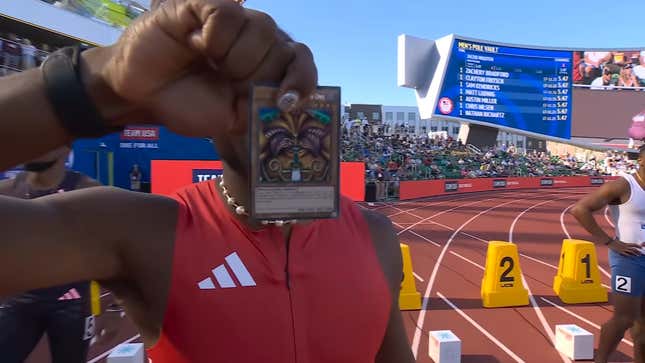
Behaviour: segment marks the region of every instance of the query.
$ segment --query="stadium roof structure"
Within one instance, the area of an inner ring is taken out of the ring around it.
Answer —
[[[66,9],[38,0],[20,0],[18,1],[0,1],[0,15],[18,22],[74,39],[86,44],[96,46],[103,46],[110,45],[116,42],[122,33],[123,29],[96,18],[92,18],[78,14]],[[151,0],[138,0],[127,2],[141,10],[149,8]],[[122,6],[114,2],[98,2],[98,7],[110,5]]]

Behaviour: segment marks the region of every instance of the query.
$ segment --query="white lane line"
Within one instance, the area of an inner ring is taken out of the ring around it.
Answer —
[[[556,266],[536,258],[530,256],[523,253],[519,253],[519,256],[540,264],[541,264],[555,270],[558,270],[558,266]],[[465,232],[461,232],[461,234],[465,235],[472,238],[480,241],[484,243],[484,244],[488,244],[489,242],[483,239]],[[606,284],[603,283],[600,285],[606,288],[609,289],[611,287]]]
[[[521,193],[532,195],[543,190],[538,189],[531,191],[527,191],[527,189],[517,189],[515,190],[510,189],[503,191],[487,191],[462,194],[462,197],[456,197],[453,195],[444,195],[432,196],[411,200],[403,201],[381,202],[382,205],[375,208],[371,208],[370,210],[377,210],[385,208],[391,208],[399,210],[399,212],[386,216],[391,217],[410,212],[416,210],[429,207],[431,205],[419,206],[405,211],[395,206],[402,206],[417,203],[422,203],[425,201],[437,202],[433,206],[442,202],[453,201],[457,201],[474,197],[499,193],[499,196],[513,196],[518,195]],[[563,188],[556,190],[549,190],[547,194],[561,194],[572,195],[570,194],[582,195],[589,194],[586,192],[573,192],[566,189],[576,189],[574,188]]]
[[[450,198],[450,196],[439,196],[431,197],[410,201],[401,202],[397,203],[393,203],[388,206],[399,211],[397,212],[386,216],[389,218],[396,216],[414,211],[419,209],[426,208],[433,206],[440,206],[442,203],[467,199],[474,196],[466,195],[459,198]],[[403,206],[408,204],[421,203],[425,203],[429,203],[427,204],[406,210],[401,209],[397,207]]]
[[[428,207],[433,205],[429,205],[427,206],[422,206],[407,210],[405,210],[392,206],[392,208],[399,211],[399,212],[387,217],[390,217],[402,214],[407,214],[420,219],[424,219],[424,222],[418,224],[424,224],[433,223],[432,221],[426,222],[427,218],[422,217],[410,212],[412,211]],[[523,193],[507,191],[508,192],[500,193],[498,197],[492,199],[498,199],[502,197],[517,197],[523,195],[534,196],[536,193]],[[457,201],[465,199],[470,199],[468,198],[452,198],[454,199],[443,200],[439,202]],[[433,206],[439,205],[438,203]],[[409,223],[402,223],[405,224],[411,224]]]
[[[401,214],[408,213],[408,214],[413,211],[424,208],[428,208],[432,206],[438,206],[445,202],[451,202],[458,201],[466,199],[471,199],[478,196],[476,195],[469,195],[467,194],[462,197],[456,197],[449,195],[436,197],[430,197],[412,201],[399,203],[397,204],[398,206],[406,204],[421,203],[425,200],[432,198],[441,198],[443,199],[437,201],[433,200],[430,202],[435,202],[437,203],[428,204],[406,210],[402,210],[396,207],[392,206],[392,208],[398,209],[400,211],[398,212],[387,216],[390,218]]]
[[[599,325],[594,323],[583,317],[557,304],[541,296],[541,300],[566,313],[574,317],[599,330],[602,328]],[[622,342],[632,347],[633,347],[633,343],[630,341],[626,339],[622,339]]]
[[[436,246],[436,247],[440,247],[442,246],[438,243],[434,241],[428,239],[423,236],[420,235],[412,230],[409,230],[408,232],[423,239],[428,242]],[[401,228],[403,228],[403,226],[401,226],[401,224],[394,222],[391,223]]]
[[[413,272],[414,277],[421,282],[422,282],[426,281],[420,276],[417,273]],[[437,246],[438,247],[440,247],[441,246],[437,243],[433,241],[429,240],[426,240],[429,242]],[[414,234],[419,236],[416,232],[410,231]],[[400,226],[398,223],[394,223],[393,221],[393,224]],[[424,237],[420,236],[421,237],[423,238]]]
[[[551,342],[555,347],[555,336],[553,331],[546,320],[544,315],[536,301],[534,297],[526,279],[522,271],[521,275],[523,282],[524,287],[528,290],[529,298],[531,304],[543,327],[543,328],[548,335]],[[536,204],[526,209],[517,216],[511,225],[509,232],[509,242],[513,243],[513,235],[514,229],[517,223],[521,217],[529,211],[542,205],[552,202],[552,200],[548,200]],[[567,363],[571,362],[564,354],[558,351],[559,354],[563,362]]]
[[[524,254],[520,253],[519,255],[523,257],[533,261],[549,267],[553,269],[558,270],[558,267],[545,262],[534,258]],[[603,283],[600,285],[608,289],[611,287]]]
[[[471,260],[453,251],[450,251],[451,254],[469,263],[482,270],[485,270],[484,266],[482,266]]]
[[[401,235],[401,234],[422,223],[444,214],[451,212],[457,209],[484,202],[494,200],[498,198],[488,198],[490,199],[478,200],[470,203],[459,205],[449,209],[439,212],[436,213],[409,226],[398,232],[397,235]]]
[[[477,329],[492,342],[511,357],[515,362],[524,363],[525,361],[518,356],[511,350],[502,343],[489,332],[480,325],[469,316],[465,313],[449,300],[445,296],[439,292],[436,294],[447,304],[467,321]]]
[[[440,247],[442,246],[438,243],[423,236],[411,230],[408,232],[418,237],[423,239],[428,242],[436,246],[436,247]]]
[[[138,334],[121,343],[111,349],[92,359],[86,362],[89,363],[95,363],[104,358],[108,356],[112,351],[118,347],[118,345],[131,343],[131,342],[140,338],[140,334]]]
[[[600,330],[600,326],[577,314],[570,310],[558,305],[543,297],[541,297],[542,300],[556,307],[566,313],[577,318],[582,321]],[[483,271],[485,270],[485,267],[451,250],[450,253],[470,264],[474,266]],[[627,340],[623,339],[625,343],[633,347],[633,343]]]
[[[564,233],[567,237],[567,239],[571,239],[571,235],[569,233],[564,222],[564,216],[568,210],[572,208],[575,204],[576,203],[573,203],[564,210],[563,211],[560,216],[560,221],[561,227]],[[598,266],[599,269],[606,277],[611,278],[611,274],[608,273],[605,269],[600,266]],[[603,286],[607,287],[607,285],[603,284]]]
[[[520,256],[530,260],[534,262],[538,263],[556,270],[558,269],[558,267],[536,258],[527,255],[522,253],[519,253]],[[486,244],[490,243],[489,242],[481,238],[465,232],[461,233],[469,237],[480,241]]]
[[[525,199],[515,199],[489,208],[473,216],[465,222],[456,230],[452,234],[443,247],[439,256],[434,265],[424,296],[422,304],[422,308],[418,316],[415,332],[412,343],[412,347],[415,359],[417,356],[420,343],[421,333],[425,319],[426,311],[430,296],[439,268],[444,257],[453,240],[461,231],[464,228],[474,220],[479,217],[497,208],[520,201]]]
[[[449,230],[454,231],[454,228],[443,224],[435,221],[429,221],[425,222],[418,225],[435,225],[443,228]]]
[[[417,357],[420,340],[420,332],[417,323],[417,329],[415,332],[415,337],[413,340],[413,350],[415,358]],[[428,294],[424,295],[423,306],[422,310],[420,314],[424,315],[423,318],[419,315],[419,321],[423,321],[425,317],[425,312],[428,302],[429,298]],[[557,267],[529,256],[523,254],[519,254],[522,256],[529,259],[542,264],[549,267],[557,270]],[[465,232],[460,231],[463,225],[456,233],[461,233],[472,238],[480,241],[487,244],[489,242],[481,238]],[[456,256],[465,260],[483,270],[483,267],[466,258],[465,257],[455,253],[452,254]],[[444,225],[440,223],[431,221],[430,223],[436,224],[448,229],[454,231],[454,228]],[[414,234],[425,240],[434,244],[436,243],[416,233]],[[529,210],[543,204],[545,204],[550,201],[546,201],[533,206]],[[418,222],[405,229],[409,229],[416,225],[422,224],[421,221]],[[535,299],[531,296],[532,304],[536,305]],[[561,354],[562,359],[566,362],[571,362],[568,360],[564,360],[566,358]],[[439,258],[443,258],[443,251]],[[523,280],[526,285],[526,280],[523,276]],[[431,283],[433,283],[432,276],[431,277]],[[526,210],[522,214],[526,213],[528,210]],[[516,225],[517,218],[514,223]],[[455,233],[452,233],[454,238]],[[435,267],[439,265],[436,263]],[[510,204],[511,202],[504,204]],[[543,325],[546,323],[543,321]],[[444,248],[444,249],[448,246],[445,246]],[[449,210],[444,212],[451,211]],[[514,228],[514,225],[511,227]],[[512,235],[512,232],[509,234]]]
[[[546,266],[556,270],[558,269],[558,267],[533,257],[527,255],[522,253],[519,254],[519,255],[530,260],[535,262]],[[485,244],[489,244],[489,241],[474,235],[467,232],[462,231],[461,234],[471,238],[479,241]],[[432,221],[429,223],[435,224],[442,227],[454,231],[454,228],[447,226],[437,222]]]
[[[466,236],[475,239],[487,244],[490,242],[486,240],[479,237],[466,232],[461,232]]]
[[[606,271],[603,267],[599,266],[598,265],[599,270],[608,278],[611,280],[611,275],[607,270]]]
[[[575,203],[568,207],[561,213],[560,218],[561,227],[564,233],[567,237],[567,239],[571,239],[571,236],[568,231],[564,222],[564,216],[567,211],[575,205]],[[611,279],[611,274],[601,266],[599,264],[598,268],[607,278]]]
[[[543,265],[556,270],[559,268],[554,265],[522,253],[519,253],[519,256],[523,257],[532,261]],[[463,231],[459,233],[471,238],[479,241],[487,245],[489,241],[474,235]],[[455,229],[451,227],[438,222],[433,221],[429,221],[428,224],[434,224],[449,230],[454,231]],[[440,245],[433,241],[431,241],[424,237],[410,230],[409,232],[414,234],[419,237],[426,240],[431,243],[435,244],[436,246],[440,247]],[[602,286],[606,288],[611,288],[607,285],[602,283]]]
[[[386,216],[389,218],[403,214],[407,214],[414,217],[423,220],[413,223],[401,223],[399,226],[404,229],[403,225],[409,226],[413,226],[427,224],[433,224],[433,221],[427,221],[427,219],[410,212],[417,210],[434,206],[440,206],[442,203],[469,199],[474,196],[467,194],[459,198],[450,198],[451,196],[441,196],[429,197],[411,201],[398,203],[394,202],[387,206],[398,211],[398,212]],[[421,203],[425,200],[435,198],[441,198],[446,197],[446,199],[436,200],[431,201],[436,203],[420,206],[406,210],[396,207],[402,205],[414,203]],[[509,190],[505,192],[500,193],[498,197],[504,197],[508,196],[515,197],[522,195],[534,196],[535,192],[522,192]],[[564,194],[571,195],[565,191],[559,192],[552,192],[549,194]],[[489,195],[493,193],[485,193]],[[437,217],[434,216],[430,218]]]
[[[564,312],[600,330],[600,326],[577,314],[572,311],[554,303],[551,301],[542,297],[540,299],[555,307]],[[485,270],[485,267],[451,250],[450,253],[483,271]],[[633,347],[633,343],[628,340],[624,339],[622,341],[627,344]]]
[[[563,231],[567,237],[567,239],[571,239],[571,236],[568,231],[564,222],[564,216],[568,210],[572,208],[575,204],[576,203],[573,203],[563,210],[561,214],[560,215],[560,221],[561,227]]]
[[[538,263],[556,270],[558,270],[558,267],[556,266],[540,260],[524,254],[520,253],[520,256],[530,260],[534,262]]]

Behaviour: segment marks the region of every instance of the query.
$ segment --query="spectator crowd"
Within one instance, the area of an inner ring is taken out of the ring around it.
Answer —
[[[0,76],[8,75],[39,66],[53,49],[47,44],[34,44],[30,39],[24,38],[19,38],[16,34],[10,33],[8,34],[0,33]]]
[[[574,60],[573,79],[575,85],[586,85],[593,89],[619,89],[623,88],[634,89],[645,89],[645,55],[645,51],[608,51],[586,52],[574,51],[573,56]]]
[[[479,178],[575,176],[585,175],[602,176],[616,175],[621,172],[633,172],[636,168],[636,163],[623,152],[608,152],[604,158],[591,157],[587,160],[579,160],[573,155],[553,155],[548,152],[533,151],[526,153],[521,152],[513,145],[496,147],[484,150],[464,145],[460,142],[449,137],[439,137],[435,138],[393,135],[387,136],[380,134],[374,135],[368,132],[352,132],[343,129],[341,157],[343,161],[365,161],[367,182],[375,181],[388,182],[395,190],[398,181],[417,180]],[[378,190],[377,194],[382,194],[386,191]]]

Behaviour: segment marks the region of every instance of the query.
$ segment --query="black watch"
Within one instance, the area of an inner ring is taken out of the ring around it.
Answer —
[[[609,246],[611,244],[616,241],[616,238],[609,238],[604,244],[605,246]]]
[[[102,116],[86,90],[80,75],[80,58],[82,50],[79,46],[62,48],[50,54],[41,66],[46,92],[58,119],[69,135],[75,138],[86,138],[99,137],[123,129],[110,127]]]

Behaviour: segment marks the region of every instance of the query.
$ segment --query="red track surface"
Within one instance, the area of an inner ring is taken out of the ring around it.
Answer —
[[[599,333],[598,327],[611,316],[611,306],[606,304],[564,305],[552,291],[552,282],[557,270],[562,240],[567,237],[589,239],[588,235],[566,211],[574,202],[594,189],[588,188],[502,192],[492,192],[452,196],[377,206],[380,212],[390,216],[398,229],[401,241],[410,247],[417,288],[425,298],[423,311],[403,313],[407,331],[418,362],[431,362],[428,353],[428,331],[451,329],[462,341],[462,362],[570,362],[554,349],[551,337],[556,324],[576,324],[593,333],[597,344]],[[484,309],[481,302],[480,289],[486,255],[487,242],[492,240],[511,241],[519,246],[521,268],[532,295],[532,306],[517,308]],[[611,360],[617,362],[632,362],[633,353],[628,335]],[[599,266],[609,273],[606,248],[598,248]],[[607,219],[600,212],[597,219],[605,229],[612,229]],[[601,271],[603,283],[609,285],[611,279]]]
[[[556,324],[573,323],[593,333],[597,339],[599,335],[598,326],[610,317],[612,309],[609,304],[565,305],[555,295],[551,286],[556,273],[562,240],[569,237],[584,239],[590,238],[565,211],[579,198],[594,189],[588,188],[550,190],[491,192],[449,196],[415,201],[379,205],[372,207],[389,216],[399,230],[401,242],[410,246],[417,288],[425,297],[423,311],[403,312],[408,335],[419,363],[432,362],[428,355],[428,331],[449,329],[462,339],[462,362],[517,362],[556,363],[569,361],[557,353],[550,339]],[[485,261],[487,244],[490,240],[513,241],[519,246],[521,270],[533,296],[534,305],[517,308],[483,309],[480,297],[480,287]],[[91,348],[91,362],[105,362],[94,358],[103,355],[116,345],[138,335],[129,320],[119,318],[118,314],[108,313],[102,318],[109,329],[116,329],[116,337],[105,338]],[[631,362],[633,354],[628,335],[611,360],[615,362]],[[28,363],[49,362],[45,345],[41,344]],[[608,272],[607,254],[605,248],[597,250],[600,267]],[[597,218],[603,227],[610,229],[609,223],[601,213]],[[601,271],[603,283],[609,285],[610,279]]]

